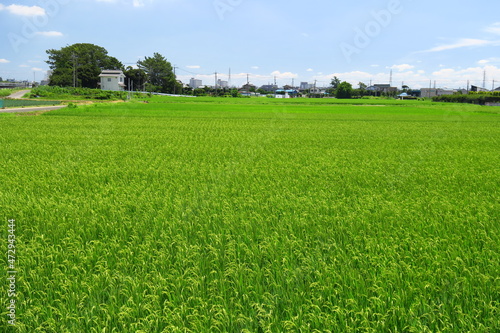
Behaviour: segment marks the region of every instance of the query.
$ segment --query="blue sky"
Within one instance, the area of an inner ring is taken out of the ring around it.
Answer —
[[[191,77],[202,79],[204,84],[213,84],[215,71],[219,73],[219,78],[226,79],[230,68],[232,74],[231,83],[237,85],[244,83],[248,73],[252,83],[259,85],[277,80],[278,85],[317,81],[318,86],[328,85],[333,75],[352,83],[389,83],[392,69],[394,86],[428,87],[431,82],[439,87],[460,88],[472,84],[483,86],[483,75],[486,70],[486,87],[500,86],[500,2],[489,0],[480,2],[389,0],[355,1],[325,1],[201,0],[13,0],[0,2],[0,77],[26,80],[43,79],[48,68],[46,49],[57,49],[76,43],[92,43],[103,47],[126,65],[133,65],[140,59],[158,52],[166,57],[177,69],[178,78],[187,83]]]

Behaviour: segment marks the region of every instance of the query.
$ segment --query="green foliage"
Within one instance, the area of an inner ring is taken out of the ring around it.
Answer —
[[[127,84],[127,90],[131,90],[131,88],[135,91],[145,91],[145,84],[147,80],[147,75],[145,71],[141,69],[134,69],[130,65],[124,73],[126,77],[125,83]],[[133,87],[128,86],[130,80],[132,86]]]
[[[433,101],[439,102],[458,103],[466,103],[484,105],[487,103],[500,103],[500,92],[471,92],[468,94],[463,94],[445,95],[433,97]]]
[[[41,86],[31,90],[31,98],[38,97],[52,99],[77,99],[112,100],[126,100],[128,92],[104,91],[99,89],[79,88],[51,86]]]
[[[15,91],[11,89],[0,89],[0,97],[6,97],[10,95]]]
[[[148,78],[147,91],[165,93],[182,93],[182,85],[178,83],[171,64],[165,57],[158,53],[154,53],[153,57],[147,57],[143,60],[138,61],[137,66],[138,64],[139,69],[145,72]]]
[[[59,110],[36,117],[0,117],[0,199],[0,215],[5,223],[0,238],[7,240],[7,220],[15,217],[19,273],[17,302],[20,332],[499,332],[500,244],[498,186],[500,157],[498,153],[500,114],[485,113],[477,106],[374,100],[298,100],[153,97],[146,103],[109,103]],[[7,304],[7,292],[0,294],[0,303]],[[351,105],[363,102],[386,106]]]
[[[340,99],[348,99],[352,98],[353,93],[353,89],[351,84],[345,81],[338,85],[338,87],[336,91],[336,97]]]
[[[83,43],[79,43],[64,47],[59,50],[50,49],[46,51],[50,60],[46,61],[52,71],[50,79],[50,85],[57,86],[69,87],[74,85],[76,75],[76,87],[97,88],[100,74],[103,69],[123,69],[123,66],[116,58],[109,56],[107,50],[102,47],[91,44]]]

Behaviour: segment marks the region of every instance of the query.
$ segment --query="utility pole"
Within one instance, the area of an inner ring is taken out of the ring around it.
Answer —
[[[72,54],[73,62],[73,87],[77,87],[76,86],[76,57],[74,53]]]
[[[292,78],[292,90],[294,87],[294,78]]]
[[[174,65],[173,69],[174,77],[174,83],[173,92],[175,96],[176,90],[176,85],[177,81],[176,76],[176,68],[179,68]]]
[[[486,88],[486,71],[485,69],[483,76],[483,88]]]
[[[249,84],[249,74],[247,74],[247,87]]]
[[[392,87],[393,72],[391,68],[390,75],[390,86]]]
[[[214,75],[215,73],[215,93],[217,96],[217,88],[218,84],[217,75],[219,73],[215,72]]]
[[[467,81],[467,93],[469,93],[470,86],[470,82],[468,79]]]

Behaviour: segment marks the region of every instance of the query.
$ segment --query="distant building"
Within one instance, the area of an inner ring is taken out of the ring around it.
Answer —
[[[248,83],[244,85],[243,85],[241,89],[242,90],[247,91],[256,90],[256,86],[252,84]]]
[[[125,74],[120,70],[103,70],[99,76],[100,78],[100,84],[101,90],[116,91],[125,91]]]
[[[291,98],[295,98],[297,97],[299,93],[297,90],[293,89],[280,89],[275,91],[275,98],[287,98],[285,99]]]
[[[313,85],[312,85],[307,82],[301,82],[300,85],[299,89],[302,90],[307,90],[313,87]]]
[[[197,89],[201,87],[202,85],[202,80],[194,79],[196,78],[191,78],[190,81],[189,86],[194,89]]]
[[[220,79],[218,79],[217,84],[218,87],[221,88],[227,88],[228,86],[228,81],[224,81]]]
[[[485,92],[490,90],[484,88],[472,85],[471,87],[471,91],[474,92]]]
[[[424,98],[430,98],[438,96],[447,95],[452,95],[458,93],[466,93],[466,91],[462,90],[443,89],[441,88],[422,88],[421,91],[421,97]]]
[[[389,93],[395,93],[399,90],[398,89],[397,87],[391,87],[391,85],[389,84],[376,84],[374,85],[369,87],[365,90],[388,94]]]
[[[269,85],[264,85],[259,88],[260,89],[261,89],[267,92],[273,92],[277,90],[279,88],[275,85],[273,85],[267,84]]]

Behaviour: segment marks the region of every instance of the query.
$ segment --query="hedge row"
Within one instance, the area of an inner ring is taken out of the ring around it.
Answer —
[[[86,99],[115,100],[126,99],[128,92],[109,91],[105,91],[97,89],[83,88],[64,87],[52,86],[41,86],[31,90],[31,98],[39,97],[48,98],[53,98],[57,99],[67,97],[74,97]]]
[[[483,93],[472,93],[468,94],[445,95],[433,97],[433,101],[438,102],[462,103],[466,103],[484,105],[487,103],[500,103],[500,94],[496,93],[491,93],[487,94]]]

